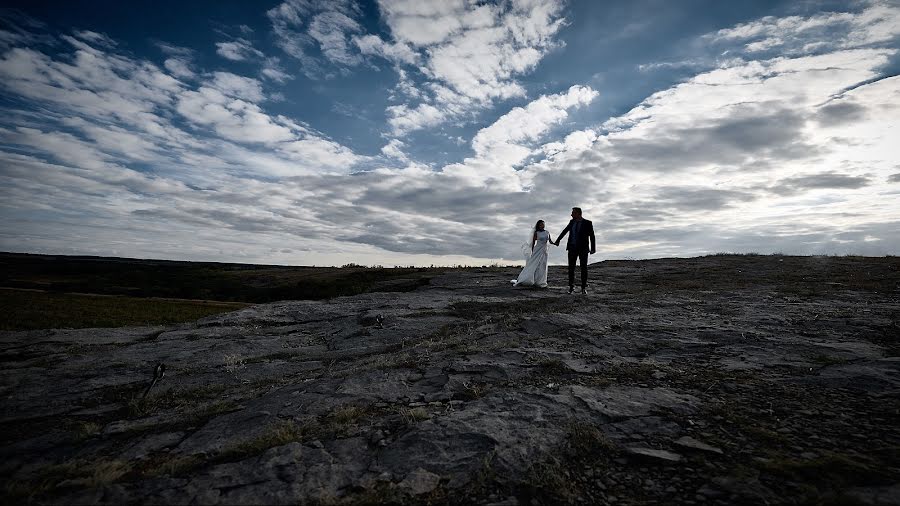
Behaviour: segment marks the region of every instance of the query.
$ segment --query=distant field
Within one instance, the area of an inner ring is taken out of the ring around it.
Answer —
[[[408,291],[427,284],[432,277],[446,270],[442,268],[301,267],[149,260],[0,253],[0,329],[11,330],[70,327],[75,328],[177,323],[236,309],[250,304],[286,300],[315,300],[375,291]]]
[[[78,328],[135,326],[169,324],[190,321],[214,314],[236,310],[249,305],[244,303],[207,301],[167,300],[131,297],[66,294],[5,289],[0,289],[0,330],[29,330],[49,328]]]

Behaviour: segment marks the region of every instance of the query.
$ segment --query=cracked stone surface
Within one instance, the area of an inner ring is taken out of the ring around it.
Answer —
[[[831,500],[894,505],[900,485],[900,259],[888,258],[711,256],[702,258],[603,262],[591,266],[589,295],[566,295],[564,269],[552,266],[547,290],[512,289],[515,268],[451,270],[412,292],[366,294],[323,301],[281,301],[170,327],[28,331],[0,333],[0,393],[3,397],[1,468],[7,502],[132,504],[462,503],[535,504],[564,502],[722,504],[747,503],[790,504]],[[167,375],[142,399],[157,363],[165,363]]]

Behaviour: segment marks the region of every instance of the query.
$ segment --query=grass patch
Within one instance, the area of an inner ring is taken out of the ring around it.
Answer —
[[[204,463],[204,459],[195,455],[189,455],[191,456],[173,457],[166,458],[160,461],[157,465],[150,467],[143,471],[143,475],[148,477],[165,476],[180,476],[199,467]]]
[[[29,502],[57,488],[93,488],[115,483],[133,470],[130,463],[119,460],[111,460],[103,459],[92,461],[78,459],[44,467],[38,470],[33,478],[26,480],[7,483],[5,491],[9,499],[16,498],[22,501]]]
[[[584,458],[596,460],[605,456],[613,455],[619,452],[618,446],[606,437],[605,434],[592,424],[580,421],[577,421],[570,424],[567,428],[567,443],[572,454],[577,458]]]
[[[868,457],[861,455],[852,455],[833,453],[827,453],[815,459],[796,459],[780,455],[776,455],[766,462],[760,464],[760,469],[783,478],[803,482],[816,482],[833,486],[856,485],[884,485],[892,483],[896,478],[891,471],[872,461]]]
[[[558,458],[551,456],[544,460],[534,463],[526,470],[524,482],[520,486],[525,495],[537,499],[539,504],[549,504],[569,501],[580,495],[577,485],[566,468],[565,462]]]
[[[824,366],[843,364],[847,362],[847,360],[839,357],[835,357],[824,354],[818,354],[812,358],[812,361],[817,364]]]
[[[243,442],[228,448],[222,451],[216,460],[240,460],[247,457],[259,454],[270,448],[281,446],[294,442],[300,441],[303,434],[300,426],[293,421],[279,420],[271,425],[260,435],[248,441]]]
[[[137,418],[144,417],[162,410],[168,410],[189,407],[198,407],[204,400],[208,400],[224,392],[228,388],[222,385],[207,385],[199,387],[182,389],[174,388],[158,393],[152,391],[146,398],[135,396],[128,400],[126,406],[126,411],[129,418]]]
[[[408,425],[413,425],[421,421],[429,419],[430,415],[427,410],[422,407],[414,407],[416,408],[407,409],[403,408],[400,410],[400,414],[404,421]]]
[[[76,424],[72,433],[72,439],[76,442],[81,442],[86,440],[99,434],[101,427],[99,424],[92,422],[80,422]]]
[[[466,401],[471,401],[479,399],[485,396],[491,389],[491,385],[484,382],[464,382],[462,391],[453,395],[454,399]]]
[[[337,408],[330,413],[327,418],[336,423],[345,425],[354,423],[363,417],[368,414],[368,410],[362,407],[352,405],[348,405]]]
[[[237,310],[248,305],[243,304],[201,301],[178,301],[130,297],[118,297],[68,294],[0,289],[0,314],[4,315],[0,322],[0,330],[29,330],[53,328],[80,328],[163,325],[192,321],[211,315]]]
[[[537,362],[537,366],[545,373],[553,375],[563,375],[571,371],[564,361],[558,358],[546,358]]]
[[[414,267],[372,268],[349,264],[342,268],[326,267],[306,267],[150,260],[115,258],[61,256],[0,253],[0,286],[45,290],[54,292],[99,294],[261,303],[293,299],[314,300],[374,291],[409,291],[428,284],[433,276],[444,272],[446,268],[420,268]]]

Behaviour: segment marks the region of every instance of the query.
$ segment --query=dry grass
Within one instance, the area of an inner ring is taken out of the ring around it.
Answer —
[[[171,410],[189,407],[194,408],[200,407],[204,401],[211,400],[225,391],[227,387],[223,385],[209,384],[197,387],[180,389],[172,388],[159,392],[151,391],[146,398],[140,396],[143,392],[129,399],[126,406],[128,416],[132,418],[140,418],[164,410]]]
[[[570,368],[566,365],[564,361],[558,358],[546,358],[538,361],[536,365],[540,368],[543,373],[554,375],[563,375],[570,372]]]
[[[607,456],[617,454],[619,450],[618,446],[606,437],[604,433],[594,425],[587,422],[577,421],[570,424],[567,428],[567,443],[572,454],[577,458],[585,458],[595,460]]]
[[[356,422],[368,414],[368,409],[353,405],[348,405],[337,408],[330,413],[327,418],[335,423],[344,425],[351,424]]]
[[[484,382],[465,382],[463,385],[464,390],[455,396],[458,400],[470,401],[479,399],[483,397],[491,390],[491,385]]]
[[[243,458],[261,453],[267,449],[291,443],[300,441],[303,434],[300,426],[291,420],[279,420],[271,425],[262,433],[256,437],[250,440],[233,446],[223,451],[221,456],[233,457],[237,459]]]
[[[72,439],[76,442],[81,442],[86,440],[99,434],[101,427],[99,424],[92,422],[78,422],[75,426],[72,432]]]
[[[401,409],[401,415],[406,423],[410,425],[429,419],[430,415],[427,410],[422,407],[417,407],[409,409]]]

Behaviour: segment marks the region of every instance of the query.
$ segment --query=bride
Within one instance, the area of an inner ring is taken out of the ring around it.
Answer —
[[[545,224],[543,220],[538,220],[532,232],[530,242],[522,245],[523,253],[526,259],[526,264],[516,280],[512,280],[513,286],[536,286],[542,288],[547,288],[548,256],[547,244],[551,242],[549,233],[545,229]]]

